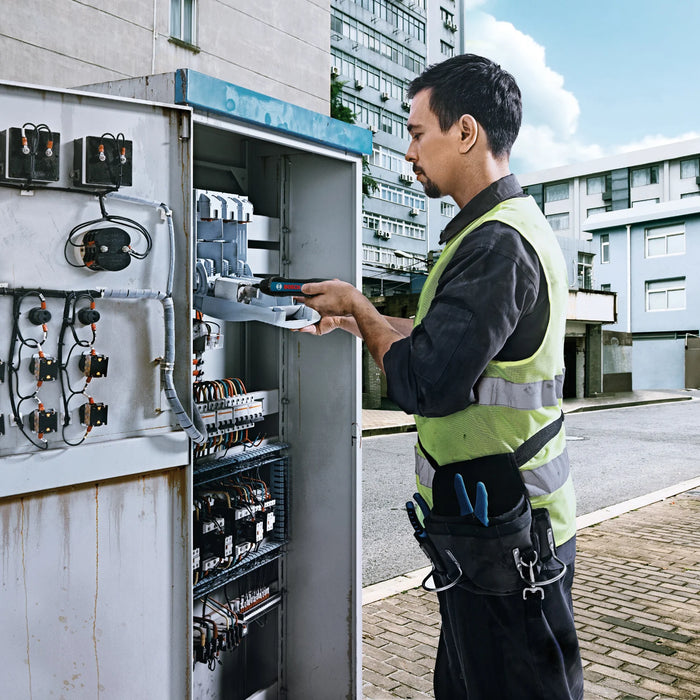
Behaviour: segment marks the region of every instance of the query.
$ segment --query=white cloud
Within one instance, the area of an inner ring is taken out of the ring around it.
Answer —
[[[488,56],[514,75],[523,93],[523,128],[514,149],[513,155],[525,170],[537,170],[564,164],[572,161],[602,155],[599,147],[578,143],[575,138],[580,110],[579,104],[573,93],[564,89],[564,77],[547,66],[545,48],[508,22],[496,20],[493,16],[479,11],[469,13],[467,18],[468,36],[466,51]]]
[[[605,149],[597,144],[583,142],[577,135],[580,107],[576,96],[564,87],[564,77],[547,65],[545,48],[528,35],[520,31],[511,23],[497,20],[490,14],[474,9],[484,4],[485,0],[467,0],[466,26],[467,30],[466,51],[486,56],[498,63],[515,76],[523,95],[523,124],[512,154],[514,169],[520,172],[530,172],[601,157],[698,137],[700,133],[694,132],[673,138],[660,135],[650,135],[639,141]]]

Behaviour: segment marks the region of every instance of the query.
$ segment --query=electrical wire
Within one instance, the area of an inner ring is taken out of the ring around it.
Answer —
[[[107,212],[104,201],[105,194],[99,194],[98,199],[102,217],[78,224],[69,233],[64,246],[64,257],[67,263],[73,267],[91,269],[95,271],[92,266],[84,262],[79,264],[72,261],[68,254],[69,246],[80,250],[84,245],[82,239],[78,241],[74,240],[78,235],[95,226],[102,229],[106,223],[117,223],[140,234],[146,241],[146,251],[136,251],[129,244],[127,253],[133,258],[141,260],[146,258],[152,249],[152,237],[146,228],[135,220],[119,215],[111,215]]]

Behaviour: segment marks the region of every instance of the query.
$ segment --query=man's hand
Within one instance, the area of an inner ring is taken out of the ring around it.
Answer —
[[[297,299],[307,306],[317,311],[323,318],[335,316],[339,317],[353,315],[359,301],[364,300],[362,293],[355,287],[348,283],[336,279],[327,281],[307,283],[303,286],[301,291],[305,294],[313,296],[301,297]]]
[[[303,303],[320,313],[322,319],[312,331],[320,336],[336,327],[340,327],[362,338],[378,366],[383,370],[383,357],[393,343],[404,338],[405,333],[394,328],[391,322],[380,314],[365,296],[353,285],[337,280],[309,283],[302,286],[302,292],[311,296],[300,298]],[[308,326],[303,331],[312,332]]]
[[[352,319],[352,317],[330,316],[325,317],[321,318],[321,320],[315,324],[298,329],[299,332],[310,333],[321,336],[339,328],[343,328],[343,319]]]

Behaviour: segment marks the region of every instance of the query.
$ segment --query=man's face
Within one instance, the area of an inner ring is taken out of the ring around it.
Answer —
[[[446,133],[441,130],[437,116],[431,111],[429,103],[431,90],[425,89],[417,93],[413,98],[407,124],[407,128],[411,136],[411,142],[405,156],[406,160],[412,163],[417,179],[423,185],[426,195],[431,198],[438,198],[446,194],[452,194],[454,156],[458,155],[459,129],[456,123]]]

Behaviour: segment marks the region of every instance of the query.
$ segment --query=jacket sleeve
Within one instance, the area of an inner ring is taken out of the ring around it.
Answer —
[[[475,400],[474,387],[490,360],[494,358],[512,336],[519,323],[534,307],[538,297],[541,269],[535,252],[514,229],[495,222],[489,222],[465,237],[441,277],[433,302],[420,324],[414,328],[410,336],[394,343],[383,358],[389,398],[406,412],[428,417],[445,416],[463,409]]]

